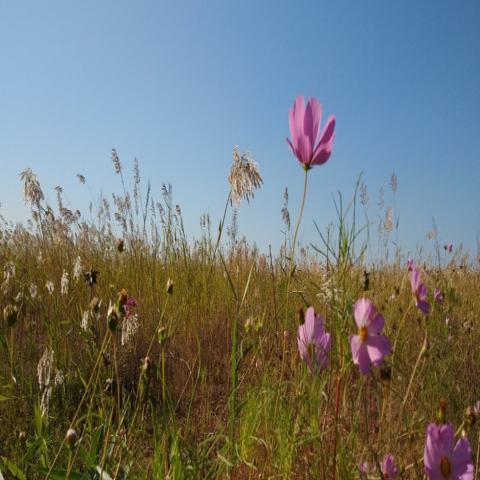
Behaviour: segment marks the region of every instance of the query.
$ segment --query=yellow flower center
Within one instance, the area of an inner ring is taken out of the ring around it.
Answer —
[[[444,478],[449,478],[452,470],[450,461],[449,460],[446,456],[442,456],[440,462],[440,470]]]
[[[120,303],[121,305],[125,305],[128,299],[128,295],[126,289],[122,289],[119,296],[120,298]]]
[[[358,331],[358,335],[363,343],[364,342],[365,342],[367,338],[368,334],[368,330],[366,326],[362,326],[364,327],[360,327]]]

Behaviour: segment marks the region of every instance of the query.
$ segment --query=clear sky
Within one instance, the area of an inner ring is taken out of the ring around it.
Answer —
[[[0,1],[0,211],[12,221],[25,218],[18,173],[28,165],[37,173],[53,204],[56,184],[64,187],[72,204],[84,210],[90,196],[76,179],[77,172],[85,175],[94,193],[119,191],[109,155],[114,146],[128,169],[135,155],[139,160],[144,180],[149,178],[158,197],[162,181],[173,185],[174,200],[182,206],[188,231],[197,235],[200,214],[208,211],[217,224],[228,190],[227,178],[234,144],[251,152],[259,164],[265,185],[250,205],[243,205],[239,214],[239,231],[263,247],[280,243],[282,195],[286,185],[289,189],[293,218],[299,204],[304,173],[287,147],[288,109],[298,93],[319,98],[326,114],[335,113],[337,122],[334,151],[327,165],[313,169],[301,237],[304,243],[317,240],[313,219],[323,228],[335,218],[332,197],[338,189],[349,196],[361,170],[369,190],[371,215],[374,219],[379,187],[386,186],[386,205],[393,203],[387,187],[390,175],[395,170],[399,182],[397,205],[400,216],[400,241],[405,249],[428,244],[425,234],[435,217],[442,242],[464,243],[475,251],[480,222],[480,54],[480,2],[476,0],[328,1],[119,1]]]

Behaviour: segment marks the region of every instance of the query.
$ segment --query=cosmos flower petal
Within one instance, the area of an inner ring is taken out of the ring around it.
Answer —
[[[311,147],[313,151],[318,134],[322,108],[318,100],[314,98],[310,98],[307,103],[305,112],[304,127],[304,134],[309,138]]]
[[[384,326],[384,319],[382,315],[378,314],[377,313],[367,325],[369,333],[376,334],[380,333]]]
[[[327,162],[331,155],[333,147],[333,143],[329,143],[324,145],[319,145],[314,151],[311,163],[313,165],[322,165],[322,164]]]
[[[325,125],[323,130],[319,141],[319,145],[324,145],[330,143],[333,141],[336,119],[334,115],[330,115]]]
[[[366,343],[368,352],[371,362],[377,365],[383,360],[384,356],[388,355],[391,349],[389,341],[387,337],[378,335],[369,335]]]
[[[472,453],[470,445],[468,439],[462,436],[458,441],[453,451],[452,460],[452,474],[459,476],[463,474],[462,480],[469,478],[473,478],[473,474]],[[472,477],[465,477],[465,475],[470,473]],[[469,467],[471,468],[469,473]]]
[[[365,298],[361,298],[355,303],[353,312],[356,323],[359,329],[370,324],[370,320],[376,312],[376,309],[371,300]]]

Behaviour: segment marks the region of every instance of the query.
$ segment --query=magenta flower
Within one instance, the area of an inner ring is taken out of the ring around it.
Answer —
[[[393,457],[391,454],[386,454],[381,465],[381,470],[383,475],[386,480],[393,480],[398,476],[399,472],[398,467],[394,464]]]
[[[324,318],[320,315],[315,315],[314,308],[309,306],[305,314],[305,320],[303,324],[299,326],[297,338],[299,352],[302,359],[308,366],[311,372],[316,367],[323,370],[328,364],[328,353],[331,348],[331,338],[330,334],[325,332],[324,327]]]
[[[123,308],[125,315],[128,317],[130,315],[131,311],[130,309],[133,307],[137,307],[139,305],[138,304],[135,298],[131,297],[130,296],[124,305],[123,304]]]
[[[434,293],[434,299],[435,303],[440,304],[442,304],[444,299],[444,298],[443,294],[441,290],[437,288],[435,288]]]
[[[355,303],[353,312],[358,331],[358,335],[351,335],[349,339],[354,363],[359,366],[361,373],[365,374],[369,373],[371,364],[376,367],[382,363],[384,357],[390,353],[391,349],[390,343],[387,337],[379,335],[384,325],[384,318],[378,313],[374,304],[369,299],[361,298]]]
[[[424,454],[424,464],[425,472],[430,480],[473,480],[474,473],[474,469],[472,461],[472,454],[469,442],[466,437],[461,437],[454,446],[454,432],[452,424],[440,425],[432,424],[428,425],[427,430]]]
[[[430,310],[430,304],[426,301],[427,295],[427,289],[425,285],[421,282],[420,273],[415,267],[410,272],[410,280],[412,291],[415,297],[415,303],[418,309],[424,313],[424,314],[428,314]]]
[[[306,170],[310,169],[314,165],[320,165],[326,162],[329,158],[332,152],[333,146],[335,123],[335,115],[330,115],[321,134],[319,135],[320,126],[322,114],[322,107],[319,101],[315,98],[310,98],[305,106],[304,96],[298,96],[295,100],[293,106],[289,111],[289,126],[291,135],[291,139],[286,139],[293,153]]]

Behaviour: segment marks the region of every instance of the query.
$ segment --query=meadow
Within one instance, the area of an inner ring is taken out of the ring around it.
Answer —
[[[439,244],[437,232],[431,234],[435,255],[408,259],[394,239],[399,226],[396,210],[380,204],[378,220],[365,217],[367,191],[360,179],[353,194],[336,200],[337,224],[320,233],[318,244],[298,246],[297,237],[306,194],[296,219],[290,219],[288,192],[281,212],[285,228],[280,251],[264,253],[238,234],[235,212],[241,202],[249,201],[255,207],[254,193],[262,184],[259,168],[248,155],[235,148],[223,218],[201,217],[202,236],[189,242],[179,206],[174,203],[171,186],[164,185],[158,200],[141,181],[137,162],[130,180],[115,149],[111,154],[120,192],[91,202],[89,215],[84,215],[67,203],[62,188],[57,186],[57,206],[47,205],[39,180],[30,169],[20,174],[25,201],[31,210],[31,220],[21,226],[1,217],[0,244],[1,291],[0,366],[0,477],[23,479],[255,479],[474,479],[480,455],[480,385],[479,270],[477,261],[457,246]],[[307,177],[318,173],[332,151],[334,126],[329,119],[318,150],[313,150],[318,136],[315,127],[310,151],[297,150],[294,117],[291,146]],[[399,187],[395,175],[388,186],[394,194]],[[88,188],[87,179],[79,174],[79,188]]]

